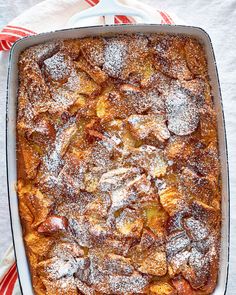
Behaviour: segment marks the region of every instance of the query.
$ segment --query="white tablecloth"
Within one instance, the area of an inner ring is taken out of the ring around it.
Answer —
[[[230,175],[231,197],[231,247],[229,284],[227,294],[232,295],[236,294],[236,211],[236,197],[236,174],[234,170],[236,167],[236,82],[233,80],[236,79],[236,36],[235,32],[236,24],[236,0],[188,0],[161,0],[141,0],[144,2],[153,6],[173,13],[185,20],[186,24],[196,25],[205,29],[211,36],[216,56],[221,84],[223,97],[229,153]],[[11,236],[6,185],[5,154],[5,105],[6,87],[7,65],[7,54],[0,55],[0,260],[11,241]],[[41,1],[38,0],[0,0],[0,28],[13,18],[24,10]]]

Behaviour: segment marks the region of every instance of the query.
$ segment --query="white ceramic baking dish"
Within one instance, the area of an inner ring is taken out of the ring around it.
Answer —
[[[31,283],[29,268],[25,252],[19,213],[18,208],[18,201],[15,187],[17,179],[16,152],[16,124],[17,102],[18,78],[18,59],[21,52],[28,47],[34,45],[54,39],[77,38],[88,36],[99,36],[109,34],[116,35],[126,33],[165,33],[189,35],[195,37],[204,45],[208,62],[209,73],[215,106],[217,113],[219,148],[221,164],[222,188],[222,221],[220,262],[219,275],[217,286],[213,295],[222,295],[226,293],[228,273],[229,253],[229,186],[228,173],[227,152],[225,127],[220,88],[218,79],[218,75],[211,41],[207,33],[200,28],[188,26],[176,26],[149,24],[139,24],[137,25],[101,26],[67,29],[25,38],[15,43],[10,54],[10,58],[8,80],[6,124],[6,147],[7,169],[8,193],[9,197],[11,220],[13,239],[21,289],[24,295],[32,295],[33,291]]]

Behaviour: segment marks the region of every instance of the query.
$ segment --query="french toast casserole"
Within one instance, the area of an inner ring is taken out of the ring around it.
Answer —
[[[196,39],[188,36],[164,34],[130,34],[122,35],[53,41],[28,48],[20,55],[17,126],[17,150],[18,180],[17,187],[20,213],[26,252],[29,262],[34,291],[36,295],[67,294],[118,294],[203,295],[212,294],[216,285],[219,266],[221,210],[220,166],[218,152],[216,113],[212,97],[204,48]]]

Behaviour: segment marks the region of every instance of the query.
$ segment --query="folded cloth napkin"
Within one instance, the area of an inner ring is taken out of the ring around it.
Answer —
[[[33,35],[43,32],[56,30],[66,28],[68,20],[75,14],[97,4],[100,0],[46,0],[29,9],[13,20],[5,27],[4,27],[0,33],[0,50],[9,50],[15,41],[26,36]],[[0,295],[10,295],[12,294],[17,295],[21,294],[18,279],[13,246],[11,245],[0,264]],[[147,12],[155,23],[168,24],[172,24],[181,22],[176,18],[163,11],[153,10],[153,8],[135,0],[122,0],[121,2],[127,6],[139,8]],[[93,25],[99,24],[102,25],[105,21],[103,17],[98,17],[96,18],[88,19],[80,21],[80,26]],[[138,20],[132,17],[120,16],[115,16],[115,24],[126,23],[134,23]]]

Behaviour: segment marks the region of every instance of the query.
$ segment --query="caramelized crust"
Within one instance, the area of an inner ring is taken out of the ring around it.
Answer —
[[[207,63],[202,45],[192,37],[157,34],[147,35],[136,34],[113,37],[89,38],[49,42],[26,49],[20,56],[17,129],[18,141],[18,188],[19,208],[26,250],[31,270],[33,288],[36,295],[115,294],[200,295],[211,295],[216,285],[218,271],[221,212],[220,172],[217,139],[216,117],[207,70]]]

